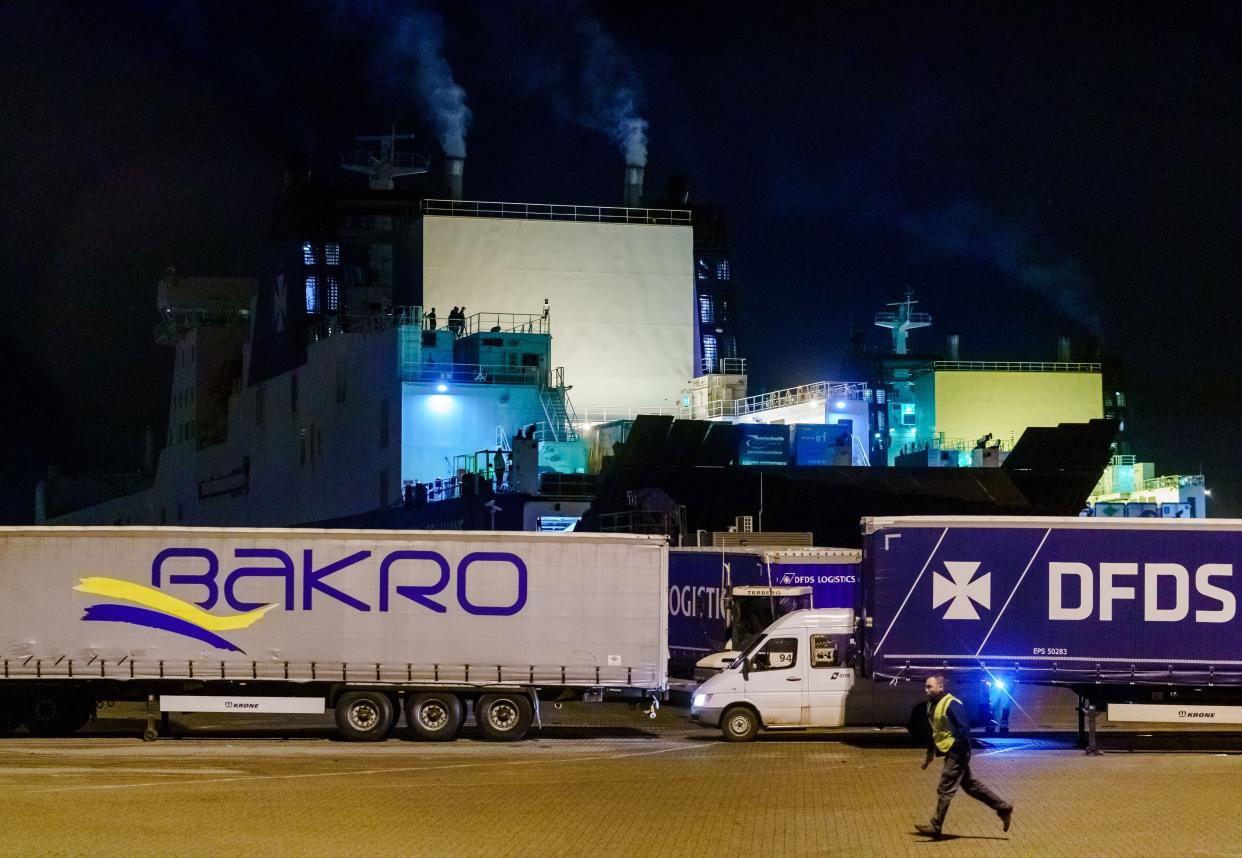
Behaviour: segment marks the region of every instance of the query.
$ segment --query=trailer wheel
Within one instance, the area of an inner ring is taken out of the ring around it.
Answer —
[[[10,697],[6,699],[0,699],[0,735],[12,732],[18,728],[24,721],[24,711],[18,700]]]
[[[338,729],[344,739],[357,742],[380,741],[385,738],[393,724],[394,716],[392,702],[386,694],[376,691],[357,691],[343,694],[338,700],[335,709],[335,718]]]
[[[33,735],[44,737],[64,736],[75,732],[87,723],[93,710],[93,701],[87,701],[64,693],[37,693],[29,701],[25,714],[25,724]]]
[[[456,736],[464,719],[463,705],[460,699],[454,694],[446,692],[426,692],[411,695],[406,699],[405,710],[407,725],[417,738],[430,741],[452,741]]]
[[[531,724],[533,717],[533,710],[529,699],[525,694],[513,693],[511,694],[490,694],[481,696],[475,703],[475,717],[480,729],[488,739],[503,741],[518,741],[525,735]]]
[[[753,740],[757,734],[760,725],[756,714],[749,706],[732,706],[724,712],[721,722],[721,729],[726,740],[732,742],[745,742]]]

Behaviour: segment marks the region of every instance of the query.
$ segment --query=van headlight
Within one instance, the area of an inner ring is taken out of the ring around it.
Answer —
[[[692,708],[701,708],[707,703],[708,695],[702,693],[693,695],[692,704]]]

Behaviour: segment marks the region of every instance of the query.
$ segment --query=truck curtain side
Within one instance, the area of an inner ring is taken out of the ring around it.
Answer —
[[[878,712],[894,723],[880,695],[888,691],[913,701],[925,677],[939,671],[953,676],[955,691],[995,715],[994,693],[1005,695],[1018,683],[1068,687],[1080,697],[1080,733],[1091,749],[1081,718],[1093,726],[1096,711],[1106,706],[1111,720],[1242,724],[1242,653],[1235,568],[1242,559],[1242,521],[1047,518],[911,517],[864,519],[862,618],[847,610],[805,610],[778,619],[737,660],[697,689],[692,700],[692,718],[722,728],[727,738],[745,741],[761,729],[860,724]],[[878,706],[870,712],[854,700],[861,691]]]
[[[0,540],[0,729],[24,723],[35,733],[68,732],[82,725],[98,700],[161,700],[175,711],[304,711],[316,701],[335,711],[342,735],[368,741],[385,737],[403,708],[414,733],[428,739],[453,738],[471,704],[480,728],[492,738],[520,738],[536,718],[539,698],[623,699],[655,703],[667,687],[667,546],[662,538],[612,535],[165,528],[2,528]]]
[[[864,568],[868,673],[878,678],[919,678],[933,671],[982,671],[1003,681],[1066,686],[1075,690],[1091,710],[1106,705],[1120,717],[1128,704],[1165,704],[1174,721],[1197,717],[1194,705],[1242,704],[1242,655],[1236,567],[1242,560],[1242,521],[1067,518],[945,518],[877,518],[864,520]]]
[[[695,664],[706,655],[719,652],[730,637],[730,613],[726,608],[729,589],[735,586],[793,587],[805,585],[811,588],[811,605],[802,607],[828,608],[845,607],[860,609],[861,554],[852,549],[737,550],[675,548],[670,551],[668,605],[669,621],[670,675],[688,679],[694,676]],[[750,631],[757,632],[782,613],[784,606],[778,604],[765,621]]]

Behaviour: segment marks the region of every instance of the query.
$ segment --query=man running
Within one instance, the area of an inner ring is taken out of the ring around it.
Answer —
[[[1013,809],[1012,804],[1005,802],[972,774],[970,767],[970,746],[969,727],[961,701],[945,691],[945,674],[937,672],[926,679],[927,711],[931,729],[931,736],[922,768],[926,769],[936,756],[944,756],[944,765],[937,790],[939,801],[929,825],[919,824],[914,827],[919,833],[936,839],[941,837],[943,824],[950,804],[959,786],[970,796],[984,803],[994,810],[1001,820],[1003,831],[1009,831]]]

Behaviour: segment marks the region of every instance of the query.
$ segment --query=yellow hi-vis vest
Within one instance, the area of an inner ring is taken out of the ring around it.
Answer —
[[[933,710],[931,721],[933,742],[938,750],[942,753],[947,754],[955,740],[947,714],[949,706],[952,702],[961,702],[946,692],[936,704]]]

